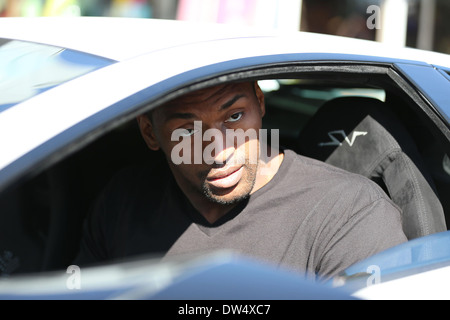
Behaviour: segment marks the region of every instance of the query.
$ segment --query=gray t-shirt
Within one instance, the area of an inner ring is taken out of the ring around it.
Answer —
[[[156,254],[168,257],[180,254],[209,252],[215,250],[226,249],[285,268],[301,272],[309,278],[325,280],[338,274],[356,262],[406,241],[402,228],[400,212],[379,186],[366,178],[299,155],[289,150],[285,150],[285,158],[278,172],[270,182],[236,207],[216,223],[210,224],[194,208],[178,187],[168,170],[151,170],[147,168],[136,168],[123,172],[114,179],[101,196],[86,223],[78,264],[105,261],[146,254]]]

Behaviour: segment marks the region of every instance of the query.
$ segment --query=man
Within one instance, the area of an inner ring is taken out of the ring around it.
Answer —
[[[151,150],[161,150],[165,156],[168,170],[146,168],[129,170],[116,177],[101,196],[87,222],[78,263],[117,259],[140,254],[161,254],[168,257],[180,254],[198,253],[221,249],[230,249],[242,254],[303,273],[309,278],[328,279],[337,275],[351,265],[374,254],[406,241],[401,225],[400,211],[377,185],[365,178],[296,154],[290,150],[278,150],[273,145],[271,152],[262,152],[267,147],[261,138],[262,119],[265,113],[264,95],[256,82],[224,84],[193,92],[172,101],[148,115],[137,117],[143,138]]]

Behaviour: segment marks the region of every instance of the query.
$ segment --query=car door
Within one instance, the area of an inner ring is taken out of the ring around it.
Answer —
[[[8,273],[63,269],[69,265],[77,252],[83,220],[94,200],[104,186],[120,169],[138,162],[151,163],[162,160],[145,148],[136,125],[135,117],[147,112],[184,93],[212,85],[232,81],[258,81],[266,94],[268,111],[263,123],[268,130],[278,130],[281,146],[297,150],[301,131],[326,102],[341,97],[369,97],[383,102],[394,101],[395,111],[412,137],[437,189],[436,193],[445,213],[450,210],[446,197],[450,183],[445,160],[450,148],[450,136],[447,119],[448,112],[444,97],[436,93],[446,89],[448,80],[431,66],[420,62],[411,62],[388,58],[322,53],[296,53],[292,51],[262,54],[257,51],[266,44],[263,39],[252,41],[247,39],[216,43],[185,47],[184,54],[192,60],[179,61],[179,47],[146,55],[93,72],[27,101],[16,110],[0,118],[3,123],[15,121],[37,106],[47,106],[33,120],[45,120],[52,113],[51,122],[60,125],[52,125],[48,131],[40,132],[37,123],[29,121],[31,133],[36,130],[36,139],[30,142],[26,137],[21,137],[17,143],[24,149],[17,151],[4,162],[0,174],[3,212],[14,214],[10,207],[14,197],[17,202],[25,201],[27,205],[20,213],[24,218],[9,226],[12,231],[7,242],[21,243],[14,235],[27,233],[40,237],[38,255],[30,266],[17,266],[15,262],[24,260],[3,245],[3,260],[16,267],[8,269]],[[216,54],[237,42],[247,48],[256,45],[251,51]],[[422,68],[428,75],[426,83],[411,71],[413,67]],[[193,57],[199,52],[203,52],[200,57]],[[29,249],[23,251],[23,255],[29,254]],[[164,65],[159,61],[170,61]],[[64,108],[56,108],[64,103]]]

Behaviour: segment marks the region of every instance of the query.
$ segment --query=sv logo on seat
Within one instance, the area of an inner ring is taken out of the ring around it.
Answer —
[[[355,131],[350,139],[347,135],[344,130],[336,130],[338,131],[333,131],[328,133],[329,138],[330,137],[331,141],[329,142],[325,142],[319,143],[319,147],[337,146],[341,146],[344,144],[336,137],[341,136],[343,139],[343,141],[347,142],[350,147],[352,147],[358,137],[367,135],[369,133],[367,132]]]

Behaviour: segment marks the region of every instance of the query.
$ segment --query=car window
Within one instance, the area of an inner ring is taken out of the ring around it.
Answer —
[[[138,164],[152,165],[166,159],[161,154],[150,151],[141,136],[135,117],[92,141],[80,150],[44,171],[30,180],[0,194],[0,233],[2,237],[0,243],[0,277],[23,273],[68,268],[77,253],[83,221],[96,199],[112,177],[124,168]],[[309,77],[264,79],[259,81],[260,86],[265,94],[266,112],[263,122],[264,128],[280,130],[280,144],[284,147],[293,149],[297,146],[300,133],[326,102],[343,97],[369,97],[383,102],[394,101],[398,113],[417,143],[423,159],[430,168],[439,196],[446,211],[450,210],[450,203],[446,196],[450,189],[450,164],[442,146],[435,139],[433,144],[421,137],[430,137],[430,130],[410,108],[411,101],[396,92],[401,90],[380,80],[365,79],[366,86],[357,78],[349,81],[350,76],[342,77],[347,79],[341,81],[334,75],[329,78],[326,74],[315,78]],[[69,51],[69,60],[80,55]],[[57,51],[52,51],[58,55],[65,55]],[[94,64],[87,64],[94,68]]]
[[[341,97],[369,97],[377,99],[384,102],[386,99],[386,91],[381,88],[376,88],[353,86],[346,86],[334,84],[329,84],[319,81],[288,79],[280,79],[276,80],[267,80],[259,81],[259,85],[265,94],[267,111],[268,115],[264,119],[264,124],[267,129],[276,129],[280,130],[280,136],[284,142],[288,144],[292,142],[295,144],[299,134],[304,126],[325,102]]]
[[[28,42],[13,40],[0,39],[0,93],[0,113],[13,106],[51,88],[82,75],[111,64],[113,61],[67,49]]]

